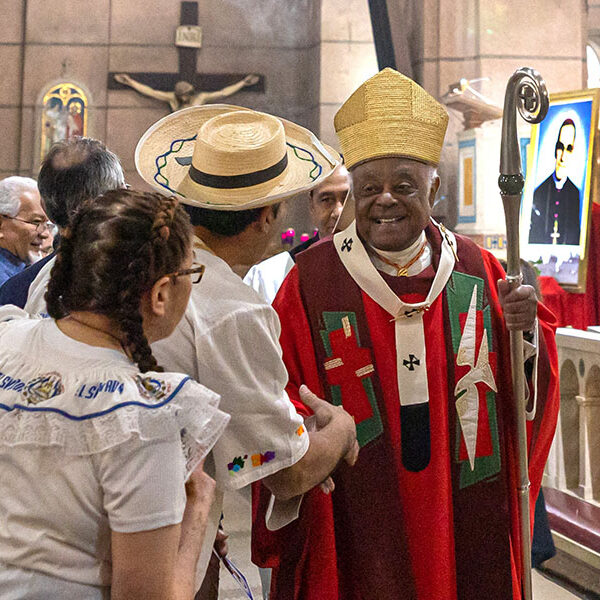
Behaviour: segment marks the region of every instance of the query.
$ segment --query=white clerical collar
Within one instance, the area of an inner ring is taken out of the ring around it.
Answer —
[[[557,179],[555,171],[552,175],[554,182],[555,188],[560,191],[564,186],[567,180],[567,177],[561,180]]]
[[[418,253],[424,244],[426,244],[425,248],[418,260],[407,269],[406,276],[415,276],[419,274],[431,264],[431,247],[427,242],[424,230],[416,241],[407,248],[399,251],[385,251],[369,246],[369,256],[372,262],[377,269],[389,275],[398,276],[398,270],[392,266],[379,259],[377,255],[382,256],[390,262],[400,265],[406,265]]]

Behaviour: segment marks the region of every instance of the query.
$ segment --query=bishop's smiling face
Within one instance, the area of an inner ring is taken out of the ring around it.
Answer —
[[[365,162],[354,167],[351,172],[353,193],[356,205],[356,222],[359,235],[368,244],[377,249],[388,251],[399,251],[405,249],[415,242],[421,233],[428,225],[434,200],[440,182],[435,167],[408,158],[386,157]]]

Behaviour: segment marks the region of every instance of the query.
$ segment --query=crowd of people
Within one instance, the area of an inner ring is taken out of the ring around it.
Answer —
[[[413,81],[388,68],[362,84],[336,114],[335,125],[344,159],[302,126],[271,115],[229,105],[194,106],[170,114],[146,131],[135,152],[138,173],[155,192],[135,191],[127,186],[118,157],[97,140],[78,138],[55,144],[44,159],[36,180],[13,176],[0,181],[0,482],[0,597],[4,599],[81,598],[204,600],[217,597],[207,574],[214,546],[224,553],[220,528],[224,492],[253,485],[252,559],[272,577],[263,592],[273,600],[431,600],[521,600],[514,416],[507,332],[522,331],[526,350],[523,359],[530,401],[529,452],[532,508],[538,494],[558,411],[557,361],[553,319],[529,285],[508,285],[494,256],[432,219],[431,211],[440,182],[437,171],[448,119],[445,109]],[[262,262],[291,202],[307,202],[318,234],[300,247]],[[238,265],[255,265],[242,281]]]

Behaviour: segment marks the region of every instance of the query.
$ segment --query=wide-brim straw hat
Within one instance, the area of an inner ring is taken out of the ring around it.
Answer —
[[[138,172],[147,183],[162,193],[177,195],[185,204],[216,210],[245,210],[269,205],[306,193],[325,179],[342,160],[334,149],[322,143],[307,129],[281,118],[237,106],[215,104],[185,108],[168,115],[150,127],[142,137],[136,147],[135,162]]]

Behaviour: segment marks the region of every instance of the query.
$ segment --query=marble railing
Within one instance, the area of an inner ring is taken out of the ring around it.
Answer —
[[[556,335],[559,357],[561,405],[556,433],[546,468],[544,479],[545,485],[577,496],[586,501],[600,506],[600,333],[590,332],[566,328],[559,328]]]
[[[551,488],[546,495],[551,526],[562,534],[595,551],[600,553],[600,451],[600,333],[560,327],[557,332],[557,342],[559,358],[561,404],[557,428],[544,475],[544,487]]]

